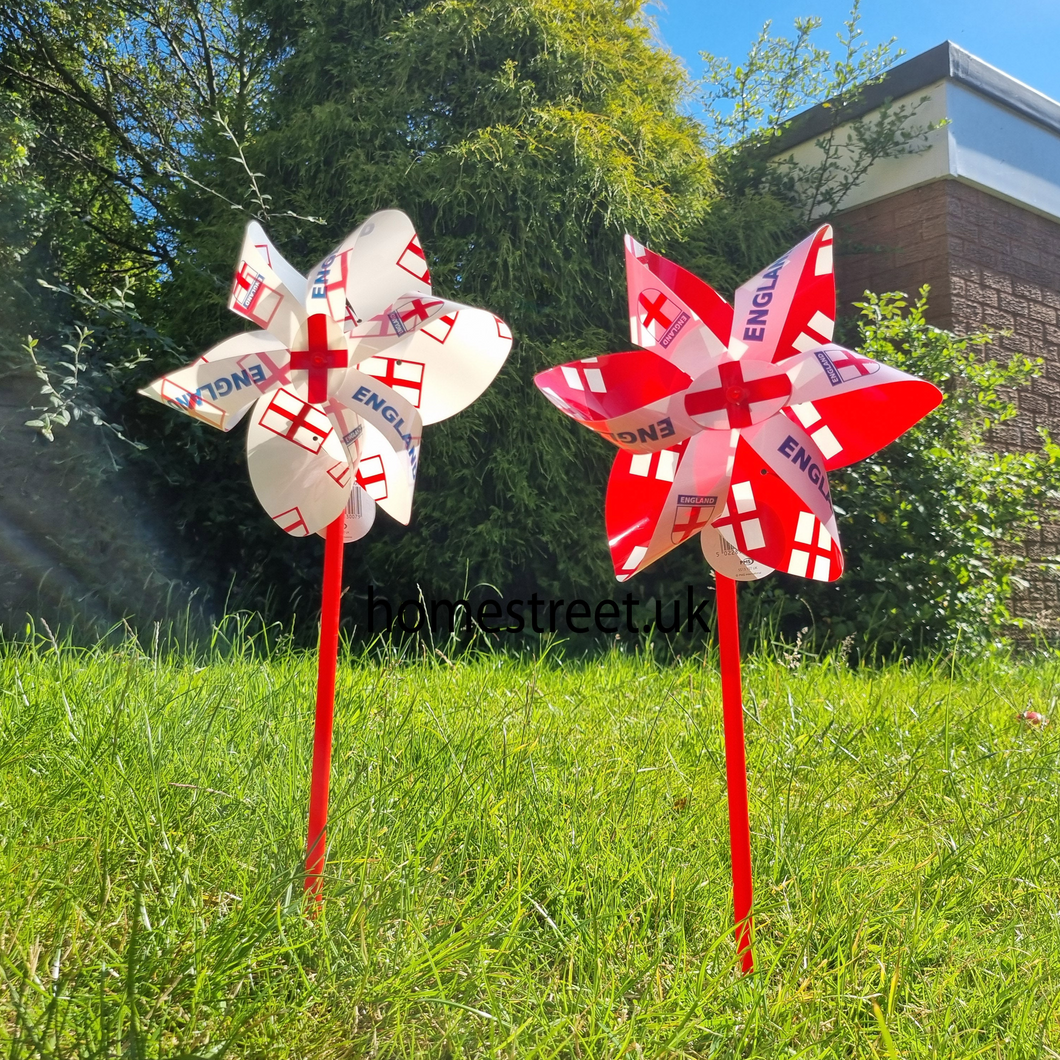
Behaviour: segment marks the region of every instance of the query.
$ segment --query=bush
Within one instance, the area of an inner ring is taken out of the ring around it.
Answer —
[[[1016,354],[1002,364],[983,355],[994,336],[986,332],[960,336],[926,323],[928,287],[923,287],[914,301],[900,293],[870,294],[860,306],[858,352],[936,383],[946,394],[943,405],[898,440],[873,457],[832,475],[832,489],[848,570],[837,584],[817,585],[780,576],[762,584],[758,606],[778,609],[787,632],[809,623],[819,643],[837,643],[851,637],[861,653],[893,654],[958,648],[975,650],[1000,643],[1017,622],[1008,608],[1013,594],[1033,565],[1025,556],[1028,535],[1041,524],[1044,501],[1060,492],[1060,449],[1042,429],[1042,448],[1039,452],[1005,453],[990,447],[990,429],[1017,414],[1010,391],[1038,376],[1040,362]]]

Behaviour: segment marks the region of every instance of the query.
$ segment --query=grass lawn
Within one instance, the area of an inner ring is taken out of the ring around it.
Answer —
[[[985,662],[854,671],[832,661],[751,659],[745,669],[758,969],[749,979],[736,974],[732,934],[719,684],[715,668],[697,661],[666,667],[618,654],[598,663],[477,658],[455,663],[351,658],[340,667],[326,907],[315,922],[301,914],[301,873],[312,732],[313,656],[280,652],[206,662],[127,649],[91,652],[7,647],[0,656],[0,1038],[8,1058],[99,1057],[863,1057],[1060,1057],[1060,721],[1040,733],[1022,729],[1013,716],[1028,706],[1053,715],[1059,662]]]

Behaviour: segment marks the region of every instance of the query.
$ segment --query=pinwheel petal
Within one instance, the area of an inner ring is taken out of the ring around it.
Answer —
[[[833,581],[842,574],[844,563],[830,497],[824,459],[817,445],[803,429],[780,415],[741,431],[725,508],[712,524],[729,544],[753,560],[788,573],[821,581]]]
[[[357,485],[353,484],[345,509],[346,516],[344,522],[344,543],[348,544],[359,540],[367,535],[375,521],[376,505],[369,495]],[[319,536],[326,537],[326,527],[318,532]]]
[[[555,367],[535,375],[535,384],[557,408],[620,447],[635,452],[653,452],[673,446],[701,430],[677,399],[692,382],[688,375],[658,354],[637,350],[603,355]]]
[[[625,239],[625,250],[631,342],[666,358],[694,377],[705,370],[712,361],[723,354],[728,344],[732,321],[732,308],[704,282],[674,263],[645,247],[628,235]]]
[[[228,305],[231,310],[277,337],[289,348],[294,341],[305,315],[302,297],[305,281],[279,254],[257,222],[251,222],[246,229],[239,265],[236,270]]]
[[[778,362],[831,340],[834,327],[835,299],[831,226],[825,225],[739,288],[735,294],[733,326],[729,349],[735,357]]]
[[[362,493],[365,499],[364,510],[370,509],[369,528],[374,517],[376,503],[394,519],[406,526],[410,520],[419,449],[395,451],[372,424],[363,420],[353,411],[332,397],[324,408],[328,414],[346,451],[349,463],[356,473],[353,494]],[[349,504],[346,513],[350,518],[353,513]]]
[[[289,292],[298,297],[305,290],[306,280],[299,270],[290,265],[273,243],[258,222],[252,220],[246,229],[245,244],[248,239],[261,252],[267,263]]]
[[[350,332],[383,315],[403,293],[410,292],[431,295],[431,282],[425,255],[411,220],[400,210],[384,210],[371,215],[327,258],[310,274],[306,296],[311,311],[315,302],[326,300],[331,317]]]
[[[358,370],[384,383],[409,400],[418,409],[424,426],[444,420],[466,408],[486,390],[505,362],[512,345],[512,335],[505,322],[490,312],[439,299],[411,295],[397,301],[388,314],[389,334],[357,338],[353,348]]]
[[[419,452],[419,446],[411,452],[394,451],[386,442],[380,432],[368,423],[364,423],[361,439],[361,453],[356,475],[356,482],[376,504],[399,523],[408,525],[411,515]]]
[[[343,406],[352,410],[360,417],[377,428],[388,446],[395,451],[409,453],[413,458],[422,436],[422,420],[415,406],[389,386],[355,368],[349,368],[339,384],[330,388],[332,399]]]
[[[227,433],[236,425],[258,397],[290,381],[286,369],[289,359],[287,349],[280,340],[265,332],[255,331],[234,336],[216,345],[194,362],[158,378],[138,391],[143,395],[170,406]]]
[[[893,441],[941,403],[943,393],[932,384],[838,346],[832,344],[803,353],[786,371],[792,382],[792,395],[785,413],[805,428],[823,452],[828,470],[844,467],[869,456]]]
[[[306,387],[294,385],[261,396],[255,405],[247,435],[248,465],[252,484],[260,504],[279,527],[292,536],[302,537],[322,530],[337,517],[346,505],[354,478],[346,453],[328,416],[321,408],[306,401]]]
[[[625,581],[707,526],[724,499],[737,432],[702,432],[683,444],[654,453],[619,452],[614,463],[608,485],[605,520],[614,569],[619,581]]]
[[[759,580],[773,573],[774,568],[768,566],[753,559],[741,552],[712,525],[703,529],[700,534],[701,549],[710,566],[719,573],[736,581],[746,581]]]

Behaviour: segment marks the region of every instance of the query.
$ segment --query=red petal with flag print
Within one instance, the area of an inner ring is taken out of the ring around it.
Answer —
[[[740,433],[725,510],[712,524],[731,545],[750,558],[784,572],[821,581],[833,581],[842,574],[844,564],[830,498],[823,455],[805,431],[781,417],[775,417]]]
[[[684,390],[692,381],[688,375],[657,354],[641,350],[604,355],[558,366],[537,374],[534,380],[539,389],[562,411],[587,425],[623,416]]]
[[[786,415],[805,429],[823,452],[828,470],[843,467],[870,456],[893,441],[940,404],[943,394],[932,384],[838,346],[830,345],[802,355],[797,363],[787,370],[793,384],[789,407],[784,410]]]
[[[620,453],[613,466],[607,492],[606,523],[613,564],[619,580],[623,582],[708,526],[724,499],[736,436],[734,432],[701,432],[684,444],[654,453]]]
[[[622,582],[669,550],[664,548],[649,557],[650,546],[675,478],[678,465],[688,443],[654,453],[634,453],[620,450],[615,459],[608,484],[605,511],[605,520],[609,545],[616,577]]]
[[[701,370],[707,366],[705,359],[720,356],[728,344],[733,312],[732,307],[706,283],[680,266],[642,245],[627,234],[625,241],[628,293],[632,342],[659,353],[690,371]],[[700,328],[696,323],[696,318],[707,331],[689,352],[685,339]],[[690,353],[703,363],[697,363],[690,358]]]
[[[735,296],[734,319],[730,353],[751,359],[777,362],[831,341],[835,316],[835,285],[834,281],[831,226],[825,225],[738,289]]]

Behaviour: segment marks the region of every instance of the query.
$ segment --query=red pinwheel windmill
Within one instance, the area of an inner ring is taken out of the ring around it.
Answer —
[[[750,941],[751,880],[735,581],[760,579],[776,570],[821,581],[836,580],[844,565],[826,472],[865,458],[891,442],[939,404],[942,395],[934,385],[831,343],[835,314],[832,230],[827,224],[741,286],[731,307],[701,279],[626,236],[626,258],[631,338],[642,349],[599,356],[549,369],[536,377],[537,386],[559,409],[620,447],[608,483],[605,522],[616,577],[623,582],[696,534],[717,581],[728,786],[737,936],[745,971],[753,968]]]
[[[479,397],[500,370],[513,340],[505,323],[491,313],[433,296],[424,252],[409,217],[396,209],[373,214],[305,278],[283,259],[256,221],[248,225],[228,307],[259,328],[226,339],[195,361],[150,383],[141,393],[227,432],[253,407],[246,439],[251,483],[264,510],[282,530],[298,538],[319,532],[325,536],[324,581],[306,879],[306,888],[319,899],[324,862],[343,543],[361,538],[373,524],[377,504],[401,523],[409,523],[423,425],[449,418]]]

